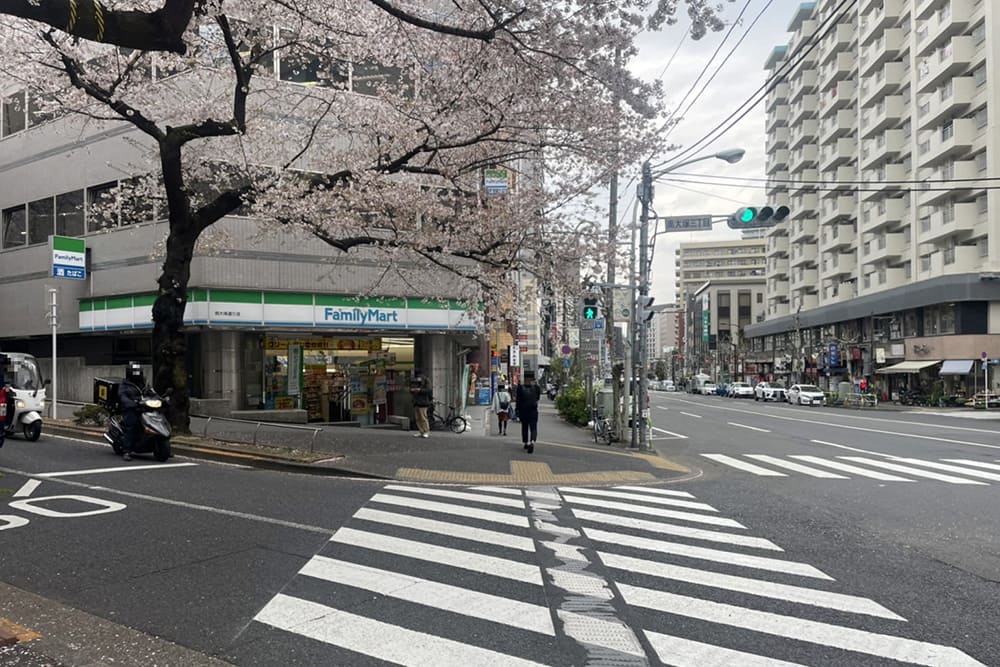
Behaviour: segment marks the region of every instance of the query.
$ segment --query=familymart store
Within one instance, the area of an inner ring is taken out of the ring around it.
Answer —
[[[413,298],[361,298],[328,294],[191,289],[184,319],[188,343],[191,392],[204,413],[225,414],[240,410],[302,410],[310,422],[385,423],[390,415],[411,415],[409,383],[415,368],[421,368],[430,377],[437,401],[454,403],[461,398],[467,355],[479,347],[482,317],[456,301]],[[79,327],[83,332],[140,332],[152,328],[152,293],[80,300]]]

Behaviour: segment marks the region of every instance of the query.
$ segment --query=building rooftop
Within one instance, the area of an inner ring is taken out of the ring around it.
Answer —
[[[796,32],[801,26],[804,21],[812,16],[816,7],[816,2],[807,2],[805,3],[801,3],[795,13],[788,27],[788,32]]]
[[[786,57],[788,49],[788,45],[780,45],[773,48],[764,64],[765,69],[772,69],[782,60]]]

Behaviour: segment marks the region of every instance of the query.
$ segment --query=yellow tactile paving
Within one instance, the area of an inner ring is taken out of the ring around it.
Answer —
[[[40,639],[42,635],[14,623],[0,616],[0,641],[7,637],[12,637],[16,638],[17,642],[25,642]]]
[[[548,464],[524,461],[510,461],[511,474],[494,474],[411,468],[402,468],[397,471],[396,478],[405,480],[444,483],[479,484],[586,484],[655,481],[656,477],[650,473],[640,471],[614,470],[579,473],[554,474]]]

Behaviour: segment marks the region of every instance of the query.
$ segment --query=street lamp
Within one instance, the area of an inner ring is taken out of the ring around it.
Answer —
[[[649,274],[651,258],[647,257],[648,251],[648,228],[649,212],[653,198],[653,180],[682,167],[703,160],[718,159],[733,165],[738,162],[745,156],[745,150],[741,148],[733,148],[679,162],[658,171],[654,174],[652,166],[648,160],[642,164],[641,182],[638,188],[638,199],[641,204],[641,211],[639,225],[639,297],[635,302],[635,319],[637,334],[638,361],[633,365],[633,375],[637,384],[637,404],[636,412],[639,419],[633,421],[633,429],[637,421],[641,422],[647,399],[646,370],[648,363],[648,347],[646,341],[645,305],[649,291]],[[646,428],[638,428],[638,442],[640,449],[645,450],[648,446],[648,434]],[[640,369],[637,374],[634,369]]]

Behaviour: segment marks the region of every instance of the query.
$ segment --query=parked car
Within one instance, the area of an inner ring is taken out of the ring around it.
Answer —
[[[805,405],[824,405],[825,401],[825,395],[821,389],[815,385],[803,384],[794,384],[786,392],[787,401],[792,404]]]
[[[718,388],[714,383],[710,382],[703,382],[700,387],[700,393],[704,395],[713,395],[717,394]]]
[[[733,382],[729,387],[729,396],[735,398],[753,398],[755,394],[754,388],[747,383],[743,382]]]
[[[671,392],[676,391],[676,387],[673,382],[674,381],[669,380],[665,380],[660,382],[660,390],[665,391]]]
[[[760,382],[755,386],[754,391],[755,400],[772,401],[785,401],[785,388],[779,383]]]

